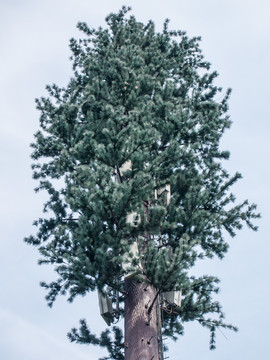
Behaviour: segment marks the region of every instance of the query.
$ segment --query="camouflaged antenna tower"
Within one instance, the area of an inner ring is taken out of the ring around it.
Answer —
[[[73,76],[65,89],[54,84],[46,87],[50,96],[37,99],[37,107],[40,112],[40,129],[35,135],[32,158],[34,178],[39,180],[38,190],[47,190],[49,198],[44,206],[45,216],[36,221],[37,235],[26,238],[26,242],[37,247],[41,255],[40,264],[52,264],[57,274],[57,280],[41,284],[47,291],[46,299],[51,307],[58,294],[68,296],[68,301],[73,301],[76,296],[98,290],[100,313],[111,330],[106,329],[99,337],[90,332],[86,320],[82,320],[79,329],[72,329],[68,336],[73,342],[98,345],[107,349],[110,359],[127,360],[163,360],[162,336],[173,338],[183,334],[184,322],[196,321],[210,330],[210,347],[215,348],[215,332],[218,327],[236,329],[225,323],[221,306],[212,296],[218,291],[216,276],[191,276],[189,272],[198,259],[217,257],[222,259],[229,247],[224,237],[225,230],[232,236],[245,223],[254,230],[251,220],[257,217],[255,206],[247,201],[237,204],[229,189],[241,176],[237,173],[231,177],[224,168],[224,160],[229,159],[229,152],[220,150],[219,142],[224,132],[232,124],[227,114],[229,91],[220,96],[221,89],[214,84],[217,73],[211,71],[199,48],[199,38],[188,38],[183,31],[169,31],[167,19],[162,31],[157,33],[152,20],[145,24],[138,22],[134,16],[127,17],[129,8],[124,7],[117,13],[106,17],[107,28],[90,29],[84,22],[77,25],[85,37],[78,41],[71,39]],[[120,328],[113,324],[125,317],[125,339]],[[84,316],[90,319],[90,311]]]

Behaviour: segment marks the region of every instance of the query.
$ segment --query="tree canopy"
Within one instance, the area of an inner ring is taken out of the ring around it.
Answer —
[[[58,280],[42,284],[48,291],[46,299],[51,307],[58,294],[68,295],[68,300],[106,286],[123,294],[123,277],[132,267],[138,280],[142,279],[155,287],[159,293],[181,288],[183,304],[171,314],[164,312],[163,333],[174,338],[183,332],[183,323],[196,320],[211,330],[210,346],[214,347],[214,334],[217,327],[233,327],[224,323],[220,304],[213,299],[213,294],[218,292],[218,279],[214,276],[190,277],[189,270],[200,259],[216,257],[223,258],[228,249],[225,232],[232,236],[245,224],[256,231],[251,219],[257,218],[256,206],[247,201],[236,203],[230,187],[242,176],[238,173],[230,176],[224,167],[224,160],[229,159],[229,152],[220,149],[220,139],[231,123],[228,113],[229,88],[225,93],[214,83],[218,73],[210,70],[210,65],[204,58],[199,46],[200,37],[189,38],[184,31],[169,31],[167,19],[161,32],[157,32],[151,20],[145,25],[132,16],[127,17],[128,8],[123,7],[119,12],[108,16],[106,28],[93,29],[83,22],[77,25],[85,37],[79,40],[71,39],[70,46],[72,52],[73,76],[65,89],[54,84],[47,87],[49,95],[36,100],[40,114],[40,129],[35,135],[32,158],[34,178],[39,180],[38,190],[47,190],[50,199],[44,205],[45,216],[34,222],[38,229],[36,236],[29,236],[25,241],[37,247],[41,255],[40,264],[54,264]],[[81,333],[75,329],[69,334],[72,341],[104,344],[87,330],[86,323],[82,321]],[[133,257],[128,270],[122,264],[134,241],[138,241],[139,257]],[[164,199],[153,194],[166,186],[170,186],[171,195],[169,204],[164,205]],[[126,220],[131,213],[136,213],[136,224]],[[125,171],[121,170],[128,161],[131,165]],[[104,332],[107,344],[113,346]],[[120,333],[114,328],[119,341]]]

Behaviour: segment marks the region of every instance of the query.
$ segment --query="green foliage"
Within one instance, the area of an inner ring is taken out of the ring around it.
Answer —
[[[68,337],[71,342],[76,342],[82,344],[87,344],[98,345],[101,347],[106,348],[110,356],[111,357],[106,357],[99,359],[102,360],[112,359],[119,360],[124,360],[123,347],[124,349],[123,340],[123,336],[122,332],[118,327],[113,326],[112,331],[107,329],[101,333],[102,334],[98,337],[94,334],[91,333],[89,329],[85,320],[80,320],[80,327],[79,332],[76,328],[72,329],[70,333],[68,333]],[[111,333],[113,333],[114,339],[111,339]]]
[[[245,224],[256,231],[251,219],[259,217],[255,212],[256,205],[246,202],[235,204],[235,197],[230,191],[231,186],[242,176],[237,173],[231,177],[222,165],[229,157],[229,153],[219,149],[220,139],[231,123],[227,113],[230,89],[220,102],[216,100],[222,89],[213,84],[218,73],[210,71],[210,64],[205,61],[199,46],[199,38],[188,38],[183,31],[169,31],[166,19],[162,33],[156,32],[152,20],[145,25],[136,21],[134,16],[126,17],[128,9],[124,7],[116,14],[110,14],[106,19],[109,28],[90,29],[84,22],[77,25],[85,35],[84,40],[70,40],[74,74],[66,88],[60,88],[56,85],[46,86],[50,97],[37,99],[37,108],[41,113],[39,130],[32,145],[34,178],[40,181],[37,191],[46,190],[50,198],[43,208],[49,215],[36,221],[37,234],[25,240],[38,248],[41,255],[40,264],[54,264],[59,279],[49,284],[41,283],[48,291],[47,300],[50,307],[58,294],[67,295],[70,302],[77,296],[106,286],[123,291],[123,257],[135,239],[139,241],[141,267],[135,266],[138,277],[154,285],[159,293],[181,288],[183,296],[183,306],[170,316],[164,315],[164,333],[172,337],[183,333],[183,322],[194,320],[209,328],[212,334],[210,347],[214,347],[214,332],[217,327],[229,327],[222,322],[223,315],[219,304],[211,299],[216,290],[217,278],[206,276],[195,279],[187,272],[199,259],[217,257],[222,258],[229,248],[224,236],[224,229],[232,236]],[[74,330],[70,335],[71,341],[79,341],[86,334],[90,343],[104,345],[84,329],[86,324],[82,322],[81,335]],[[170,205],[165,206],[162,198],[154,199],[155,191],[170,183],[171,195]],[[140,220],[134,227],[127,220],[127,216],[134,211]],[[130,160],[133,167],[121,174],[121,166]],[[123,359],[115,354],[110,350],[113,359]],[[109,339],[106,331],[103,339]],[[220,317],[208,318],[216,314]]]

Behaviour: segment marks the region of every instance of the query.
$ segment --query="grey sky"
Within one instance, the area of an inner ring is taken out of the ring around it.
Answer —
[[[0,187],[1,204],[0,209],[1,226],[0,231],[0,357],[7,360],[62,359],[96,360],[102,353],[97,348],[70,344],[65,336],[70,328],[77,325],[80,318],[86,318],[94,332],[99,333],[106,325],[98,314],[96,295],[92,294],[69,305],[63,297],[57,300],[52,310],[47,307],[44,298],[44,291],[38,286],[40,279],[49,281],[55,277],[51,268],[36,266],[38,255],[35,250],[23,243],[22,238],[34,232],[31,222],[42,214],[41,209],[46,195],[33,193],[33,188],[37,185],[31,178],[29,143],[33,140],[33,134],[38,128],[38,113],[35,109],[34,99],[45,94],[45,85],[53,83],[64,86],[72,75],[68,42],[70,38],[81,36],[76,29],[77,21],[85,21],[93,28],[104,24],[104,18],[110,12],[119,10],[124,1],[58,0],[1,0],[0,5],[0,47],[1,51],[0,82],[0,164],[1,168]],[[201,47],[206,58],[219,73],[218,85],[233,88],[230,104],[230,114],[234,124],[223,139],[222,147],[231,151],[231,160],[225,165],[231,172],[240,171],[244,177],[233,189],[239,200],[247,198],[257,203],[263,218],[259,221],[260,229],[257,234],[245,229],[237,234],[236,238],[230,240],[231,247],[226,259],[198,266],[196,273],[204,272],[218,275],[221,279],[221,292],[218,297],[222,304],[228,320],[241,328],[238,334],[229,332],[217,334],[217,350],[213,352],[208,351],[208,332],[197,325],[188,325],[184,336],[169,350],[170,359],[186,358],[194,359],[199,356],[200,360],[253,359],[268,360],[270,356],[268,343],[269,321],[269,257],[270,253],[269,236],[269,158],[270,152],[269,135],[270,25],[270,2],[265,0],[165,0],[131,0],[125,4],[131,5],[137,19],[144,22],[151,18],[159,30],[165,18],[169,18],[171,28],[186,30],[189,36],[200,35],[202,39]]]

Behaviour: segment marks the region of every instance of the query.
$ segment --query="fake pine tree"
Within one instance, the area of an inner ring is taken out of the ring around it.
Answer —
[[[125,339],[117,326],[106,330],[98,337],[92,333],[83,319],[79,329],[72,329],[68,336],[71,341],[100,345],[108,350],[110,359],[129,360],[162,359],[162,336],[174,338],[183,333],[183,323],[195,320],[211,331],[210,347],[215,348],[215,332],[218,327],[236,329],[223,322],[223,314],[220,305],[211,296],[218,291],[218,279],[213,276],[189,276],[189,269],[193,267],[198,259],[217,257],[222,258],[229,247],[224,238],[224,231],[232,235],[245,223],[254,230],[251,219],[256,218],[255,207],[247,202],[237,204],[229,189],[241,176],[237,173],[231,177],[223,167],[224,160],[229,158],[229,153],[219,149],[220,138],[231,123],[227,114],[229,90],[219,102],[221,89],[213,84],[218,73],[211,72],[209,63],[204,60],[199,47],[199,38],[188,38],[183,31],[170,31],[166,20],[162,33],[156,32],[152,20],[145,25],[136,21],[135,16],[127,17],[128,8],[123,7],[117,14],[110,14],[106,19],[108,28],[91,29],[84,23],[77,24],[85,37],[80,41],[70,40],[74,73],[67,87],[48,86],[49,97],[37,100],[37,108],[41,112],[40,129],[35,135],[33,158],[34,178],[40,181],[37,190],[46,190],[50,198],[43,208],[47,215],[34,223],[38,228],[37,234],[26,239],[28,243],[37,247],[41,255],[40,264],[53,264],[59,278],[51,283],[41,283],[47,290],[47,301],[51,307],[58,294],[67,295],[69,301],[90,291],[98,290],[102,314],[108,325],[116,323],[121,317],[125,317]]]

